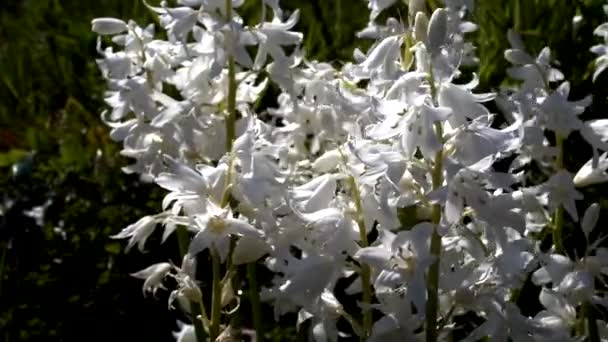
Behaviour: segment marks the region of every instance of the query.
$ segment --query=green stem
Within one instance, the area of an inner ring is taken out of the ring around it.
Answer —
[[[355,179],[352,175],[348,178],[354,199],[357,215],[356,223],[358,224],[361,243],[361,247],[367,247],[369,244],[367,237],[367,231],[365,223],[361,196]],[[362,284],[363,298],[363,303],[368,306],[371,305],[372,298],[371,281],[371,271],[369,265],[365,264],[362,264],[360,270],[360,275]],[[363,311],[363,336],[359,336],[363,342],[371,332],[373,322],[371,308],[367,307]]]
[[[187,254],[188,250],[189,242],[189,238],[188,233],[186,228],[181,226],[177,228],[176,232],[177,236],[180,255],[182,257]]]
[[[554,219],[553,240],[555,247],[556,253],[564,253],[565,251],[563,244],[563,236],[564,214],[564,208],[560,205],[556,210],[554,214]],[[556,147],[558,151],[557,153],[556,164],[557,169],[559,170],[564,168],[564,145],[564,138],[558,134],[556,134]]]
[[[204,308],[202,305],[202,299],[201,302],[197,303],[193,301],[190,301],[190,310],[193,317],[193,324],[195,328],[195,332],[196,336],[198,342],[202,342],[206,341],[206,334],[204,326],[201,320],[196,318],[200,316],[203,317]]]
[[[554,223],[553,238],[555,246],[555,253],[564,253],[564,249],[562,237],[563,233],[564,211],[563,207],[561,206],[556,209],[554,216]]]
[[[230,187],[232,175],[233,159],[234,159],[231,152],[234,141],[236,137],[236,122],[237,118],[236,105],[237,86],[236,77],[236,67],[233,52],[231,47],[227,47],[229,55],[228,60],[228,92],[226,102],[227,100],[227,115],[225,119],[226,140],[225,141],[226,151],[230,154],[224,192],[221,199],[221,207],[225,207],[229,203],[230,197]],[[226,18],[231,21],[232,15],[232,0],[225,0]]]
[[[522,16],[521,5],[520,0],[515,0],[514,2],[513,19],[513,23],[514,31],[518,33],[520,33],[522,29]]]
[[[210,341],[215,341],[219,335],[221,315],[221,294],[222,294],[220,257],[217,251],[214,246],[211,250],[212,264],[212,274],[213,278],[212,283],[212,297],[211,320],[211,325],[209,331]]]
[[[203,316],[206,314],[203,308],[202,298],[201,303],[197,303],[194,301],[190,301],[189,304],[192,317],[193,324],[195,328],[196,337],[198,342],[206,342],[206,334],[205,329],[201,321],[196,318],[200,315]],[[189,240],[188,230],[184,227],[178,227],[176,231],[177,236],[180,255],[183,258],[188,252]]]
[[[438,298],[439,278],[441,247],[441,237],[437,231],[441,218],[441,211],[442,209],[440,204],[434,204],[432,211],[432,216],[433,230],[431,238],[430,251],[431,255],[435,256],[435,259],[429,268],[427,279],[427,292],[426,315],[426,342],[436,342],[438,337],[437,321],[438,313]],[[432,177],[433,189],[439,188],[443,182],[443,151],[441,150],[436,153]],[[437,136],[441,138],[443,134],[441,123],[436,123],[435,128]]]
[[[228,61],[228,82],[227,107],[228,115],[225,121],[226,131],[226,148],[228,153],[230,153],[236,134],[235,130],[236,120],[236,95],[237,91],[236,72],[235,60],[231,46],[228,49],[229,54]],[[230,20],[232,16],[232,4],[231,0],[226,0],[225,2],[227,17]]]
[[[256,332],[256,341],[262,342],[266,340],[265,339],[262,321],[261,303],[259,293],[259,287],[257,278],[256,265],[255,263],[248,263],[247,266],[247,275],[249,283],[249,294],[252,310],[254,328]]]
[[[436,342],[438,338],[438,328],[437,323],[439,300],[439,281],[441,249],[441,237],[437,231],[441,218],[441,214],[442,208],[440,204],[435,204],[433,207],[431,220],[433,224],[433,231],[431,236],[430,253],[435,259],[429,268],[427,276],[427,299],[425,311],[426,323],[426,342]],[[442,186],[443,182],[443,147],[435,154],[432,176],[432,181],[433,191]],[[434,80],[432,65],[429,65],[429,80],[431,93],[434,105],[437,105],[437,89]],[[441,122],[435,122],[435,132],[439,140],[443,142],[443,128]]]
[[[228,166],[228,170],[227,170],[223,193],[221,198],[220,207],[223,208],[230,204],[231,194],[231,187],[233,168],[234,158],[234,154],[230,153],[229,157]]]

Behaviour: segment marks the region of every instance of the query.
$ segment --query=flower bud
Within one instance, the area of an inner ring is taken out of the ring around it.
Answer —
[[[234,290],[232,286],[231,278],[223,284],[220,298],[221,308],[225,307],[233,301],[236,297]]]
[[[587,238],[591,232],[595,227],[599,218],[600,211],[600,207],[598,203],[594,203],[589,206],[585,212],[582,222],[581,226],[584,233]]]
[[[116,34],[121,33],[127,30],[127,24],[123,21],[119,19],[113,18],[97,18],[92,20],[92,31],[98,34],[103,35],[112,35]]]
[[[427,34],[428,37],[427,48],[431,55],[434,55],[438,53],[442,45],[444,45],[447,37],[447,10],[441,8],[434,11],[430,19]]]
[[[414,38],[418,41],[420,41],[425,42],[427,38],[428,20],[427,15],[423,12],[417,12],[415,17],[414,26]]]

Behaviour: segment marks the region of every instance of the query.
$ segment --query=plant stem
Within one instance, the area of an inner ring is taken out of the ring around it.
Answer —
[[[177,237],[180,256],[182,257],[187,254],[188,251],[189,239],[188,233],[185,227],[179,226],[176,230]]]
[[[236,134],[235,130],[236,118],[236,92],[237,90],[235,64],[232,48],[232,37],[229,37],[228,42],[230,45],[226,47],[228,54],[228,83],[227,106],[227,115],[225,119],[226,139],[225,143],[227,153],[231,154],[233,144]],[[212,268],[212,296],[211,319],[211,325],[209,331],[210,341],[215,341],[219,335],[220,331],[221,311],[222,282],[220,258],[217,250],[213,247],[211,250]],[[222,208],[227,205],[229,201],[229,189],[231,180],[232,162],[232,156],[230,156],[230,160],[226,177],[226,184],[221,201]],[[232,19],[232,0],[225,0],[226,21],[230,23]]]
[[[441,237],[437,231],[441,218],[441,211],[442,209],[440,204],[434,204],[432,211],[432,222],[434,226],[431,238],[430,251],[431,255],[435,256],[435,259],[429,268],[427,279],[427,292],[426,315],[426,342],[437,342],[438,334],[437,324],[438,308],[438,295],[439,275],[441,248]],[[443,151],[441,150],[435,154],[434,166],[432,176],[433,189],[439,188],[443,182]],[[441,123],[435,123],[435,130],[438,137],[442,140],[443,131]]]
[[[233,53],[231,45],[228,49],[229,56],[228,59],[228,82],[227,107],[228,115],[225,121],[226,133],[226,148],[228,153],[230,153],[236,134],[235,130],[236,120],[236,95],[237,91],[235,59]],[[227,20],[231,20],[232,14],[232,0],[225,0]],[[228,40],[232,45],[232,39]]]
[[[256,264],[254,263],[248,263],[247,266],[247,274],[249,285],[249,294],[252,310],[254,328],[256,332],[256,341],[263,342],[265,339],[262,321],[262,316],[260,299],[259,294],[259,287],[257,279]]]
[[[357,215],[357,221],[361,243],[361,247],[366,247],[369,245],[367,237],[367,231],[365,223],[361,197],[355,178],[352,175],[348,178],[354,199]],[[360,273],[363,295],[363,303],[367,306],[371,304],[372,297],[371,284],[371,271],[369,265],[365,264],[361,264]],[[365,307],[363,311],[363,336],[359,336],[362,341],[371,333],[372,323],[373,325],[371,307]]]
[[[515,32],[520,33],[522,30],[522,13],[520,0],[516,0],[514,1],[513,18],[513,27]]]
[[[202,298],[201,303],[197,303],[194,301],[189,301],[190,311],[192,315],[192,319],[195,329],[196,337],[198,342],[206,342],[206,334],[205,329],[201,321],[196,318],[200,315],[204,315],[205,313],[203,307]],[[189,237],[186,228],[182,227],[178,227],[176,231],[177,236],[180,255],[182,258],[188,253]]]
[[[222,289],[220,269],[220,258],[218,253],[216,249],[212,248],[211,254],[212,262],[212,274],[213,278],[212,283],[212,297],[211,320],[211,325],[209,331],[210,341],[215,341],[219,335],[221,315],[221,299]]]
[[[228,67],[228,75],[227,116],[225,120],[226,136],[226,147],[227,153],[231,153],[233,143],[236,137],[236,122],[237,118],[236,105],[237,86],[236,77],[236,68],[234,56],[232,48],[229,48]],[[264,334],[262,324],[262,316],[259,295],[259,289],[255,267],[255,263],[251,263],[247,265],[247,275],[250,289],[249,293],[252,306],[252,310],[254,325],[256,332],[256,341],[264,341]],[[229,189],[232,176],[233,161],[235,157],[231,156],[229,162],[226,183],[226,188],[221,200],[221,206],[224,207],[229,203]],[[232,0],[225,0],[226,18],[231,21],[232,13]],[[219,265],[217,265],[217,277],[216,274],[215,260],[214,263],[214,304],[216,291],[215,287],[216,277],[219,282]],[[221,295],[221,288],[219,291],[218,300]],[[219,317],[219,308],[220,304],[218,303],[217,307]],[[211,321],[215,322],[214,317]]]
[[[433,224],[433,231],[431,236],[430,253],[435,259],[429,268],[427,276],[427,299],[425,311],[426,323],[426,342],[436,342],[438,338],[438,329],[437,324],[438,310],[439,278],[441,250],[441,237],[438,232],[438,226],[441,220],[441,214],[442,208],[440,204],[435,204],[433,207],[431,220]],[[432,185],[434,191],[443,185],[443,147],[435,154],[432,175]],[[431,94],[433,100],[433,104],[437,107],[437,88],[434,81],[432,63],[429,67],[429,79]],[[434,127],[435,133],[443,145],[443,127],[441,122],[435,122]]]
[[[190,300],[190,310],[193,317],[193,324],[195,328],[195,332],[196,336],[198,342],[206,342],[206,334],[205,329],[201,320],[197,319],[198,315],[199,316],[203,317],[204,310],[204,306],[202,304],[202,298],[200,304]]]
[[[236,137],[236,97],[237,93],[236,70],[235,60],[231,46],[227,48],[229,54],[228,61],[228,92],[226,102],[227,100],[227,115],[225,119],[226,140],[225,141],[226,151],[230,154],[224,192],[221,199],[221,207],[225,207],[229,203],[230,197],[230,188],[232,175],[233,159],[234,159],[231,152],[234,141]],[[232,14],[232,0],[225,0],[225,7],[227,20],[231,20]],[[231,39],[227,40],[232,43]]]
[[[564,210],[563,206],[560,205],[556,210],[554,214],[554,219],[553,240],[555,247],[556,253],[564,253],[563,238]],[[564,160],[563,162],[564,154],[564,138],[556,133],[556,147],[558,151],[557,153],[556,164],[557,169],[559,170],[564,168]]]

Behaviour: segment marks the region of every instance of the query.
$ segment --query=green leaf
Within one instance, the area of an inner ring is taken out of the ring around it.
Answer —
[[[18,149],[12,149],[7,152],[4,153],[0,153],[0,167],[6,167],[14,164],[18,162],[24,158],[28,153],[29,152],[24,150]]]

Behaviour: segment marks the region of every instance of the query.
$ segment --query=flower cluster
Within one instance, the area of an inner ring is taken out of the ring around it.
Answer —
[[[181,325],[178,341],[215,339],[234,332],[220,310],[233,308],[242,292],[232,280],[237,265],[261,263],[275,274],[270,283],[252,295],[273,306],[276,319],[289,312],[298,312],[298,326],[309,321],[311,340],[335,341],[340,337],[357,335],[363,340],[427,341],[450,340],[461,329],[458,318],[474,314],[481,323],[467,331],[466,342],[488,337],[493,341],[578,341],[582,335],[597,341],[608,339],[608,325],[597,313],[608,305],[600,286],[608,270],[608,253],[593,230],[599,216],[599,205],[591,205],[580,220],[576,204],[583,196],[576,188],[607,181],[608,120],[583,121],[579,117],[591,103],[590,97],[575,101],[569,99],[570,86],[553,61],[548,47],[535,56],[527,52],[518,34],[510,31],[506,59],[513,65],[507,72],[519,85],[496,93],[476,93],[477,76],[460,70],[475,65],[474,47],[465,38],[478,27],[467,19],[473,1],[445,0],[445,6],[429,13],[423,0],[410,0],[407,22],[391,18],[378,24],[378,15],[396,1],[369,0],[370,23],[358,36],[376,40],[368,52],[355,51],[353,61],[338,68],[329,63],[308,60],[299,47],[303,35],[293,31],[299,12],[286,16],[276,0],[262,0],[262,22],[247,26],[237,11],[245,0],[178,0],[178,6],[147,6],[157,15],[162,31],[113,18],[95,18],[92,29],[100,35],[98,64],[108,85],[103,120],[112,128],[110,137],[123,143],[122,154],[135,160],[124,172],[135,172],[168,191],[159,214],[144,217],[115,236],[144,251],[147,239],[161,224],[164,240],[177,230],[191,238],[181,268],[160,262],[133,275],[145,279],[144,292],[156,292],[169,274],[178,282],[169,304],[190,314],[195,326]],[[594,157],[574,175],[564,169],[563,146],[572,132],[578,132],[591,147]],[[193,261],[209,255],[213,266],[212,308],[206,311]],[[577,223],[587,240],[585,255],[570,256],[563,242],[565,221]],[[517,299],[525,284],[538,287],[541,310],[532,317],[522,314]],[[349,296],[358,302],[357,312],[348,312],[337,297]],[[495,101],[503,115],[492,114],[484,103]],[[275,104],[265,107],[264,96],[277,92]],[[254,267],[248,280],[256,292]],[[599,57],[598,74],[605,68],[604,58]],[[593,49],[603,54],[603,45]]]

